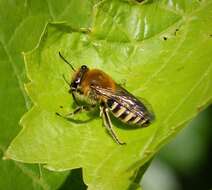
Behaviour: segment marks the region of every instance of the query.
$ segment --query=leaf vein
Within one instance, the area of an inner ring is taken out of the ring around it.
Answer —
[[[210,64],[209,66],[202,76],[193,86],[187,93],[186,95],[181,101],[175,108],[174,111],[170,112],[170,113],[164,122],[164,124],[168,122],[171,117],[177,112],[180,107],[189,97],[192,93],[201,83],[207,75],[211,69],[212,64],[211,66]]]

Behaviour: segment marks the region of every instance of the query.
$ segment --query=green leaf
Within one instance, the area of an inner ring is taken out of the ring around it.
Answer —
[[[30,81],[25,87],[34,104],[33,108],[25,114],[21,121],[23,129],[13,141],[6,152],[6,157],[22,162],[33,163],[44,163],[48,169],[59,171],[82,167],[84,180],[90,189],[127,189],[135,178],[135,173],[139,167],[144,165],[169,139],[174,137],[179,130],[204,107],[211,103],[212,88],[211,57],[212,46],[211,27],[212,29],[211,1],[182,1],[178,0],[172,1],[154,1],[150,3],[142,4],[125,1],[112,1],[103,1],[95,6],[90,32],[85,30],[76,29],[65,24],[49,24],[45,30],[37,48],[25,55],[27,74]],[[125,88],[137,96],[147,99],[156,114],[156,120],[150,127],[143,129],[129,129],[123,124],[113,119],[114,128],[121,139],[126,142],[126,146],[116,145],[102,126],[102,122],[98,115],[98,111],[90,114],[81,114],[74,118],[85,122],[72,122],[56,116],[55,112],[66,113],[73,111],[73,100],[68,92],[69,88],[63,79],[63,73],[67,78],[73,75],[72,71],[58,56],[59,50],[76,68],[86,63],[90,68],[99,68],[111,75],[119,83],[125,82]]]
[[[1,113],[0,118],[1,122],[0,129],[0,157],[1,159],[10,142],[17,134],[21,129],[18,125],[21,116],[31,107],[31,103],[24,90],[23,84],[26,79],[23,57],[22,57],[21,52],[31,50],[36,44],[47,22],[57,20],[67,21],[72,27],[88,27],[91,22],[91,12],[94,2],[70,1],[51,2],[39,0],[25,1],[20,0],[12,1],[2,0],[0,3],[0,64],[1,68],[0,73],[0,103]],[[59,173],[52,172],[42,169],[42,176],[40,176],[38,165],[29,165],[18,163],[14,161],[7,161],[0,159],[0,179],[5,179],[0,181],[0,189],[52,189],[57,189],[63,181],[67,175],[67,172]],[[70,12],[71,9],[75,10]]]
[[[0,46],[1,68],[0,81],[0,85],[1,91],[0,96],[1,108],[2,112],[0,116],[1,121],[0,130],[1,128],[0,139],[0,158],[2,158],[7,146],[12,139],[17,134],[20,129],[17,125],[20,118],[22,114],[26,111],[26,107],[24,98],[20,87],[19,78],[13,70],[13,66],[7,56],[2,46]],[[66,176],[66,173],[61,173],[61,174],[50,172],[45,169],[42,170],[42,176],[40,176],[39,171],[39,165],[27,165],[11,161],[0,160],[0,179],[5,179],[0,181],[0,189],[7,189],[5,190],[14,189],[37,189],[56,189],[63,181]],[[11,84],[13,88],[9,88]]]

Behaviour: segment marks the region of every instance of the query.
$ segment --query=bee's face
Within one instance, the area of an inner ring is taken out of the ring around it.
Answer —
[[[80,86],[81,82],[82,81],[85,74],[89,69],[86,65],[82,65],[78,71],[76,73],[70,85],[70,91],[76,91],[79,86]]]

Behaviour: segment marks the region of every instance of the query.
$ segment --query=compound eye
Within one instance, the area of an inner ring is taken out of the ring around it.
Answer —
[[[86,65],[82,65],[81,68],[83,70],[87,70],[87,66]]]

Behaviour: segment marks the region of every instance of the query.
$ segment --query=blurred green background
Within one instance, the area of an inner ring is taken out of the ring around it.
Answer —
[[[212,125],[211,127],[212,119],[212,106],[210,106],[203,111],[195,118],[179,133],[175,139],[171,141],[168,145],[164,146],[159,153],[153,160],[150,166],[147,170],[142,179],[141,183],[143,190],[212,190]]]

